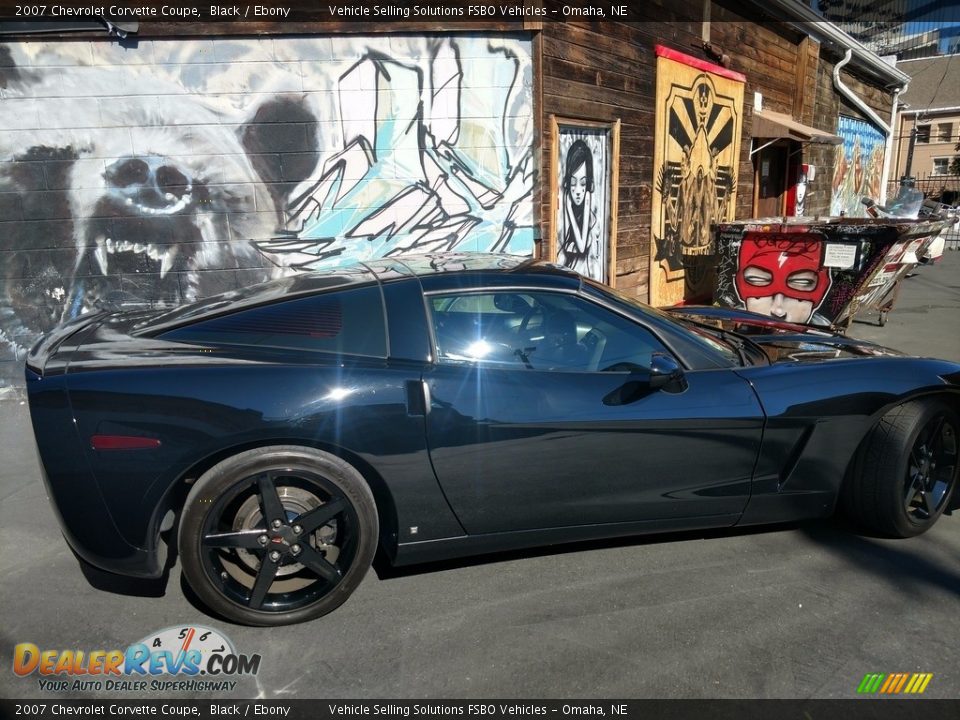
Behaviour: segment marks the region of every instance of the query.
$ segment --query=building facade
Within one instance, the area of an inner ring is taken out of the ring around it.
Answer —
[[[0,376],[0,384],[19,385],[25,351],[43,332],[103,302],[172,305],[294,272],[405,252],[451,251],[519,253],[556,260],[656,305],[709,298],[714,277],[712,223],[737,218],[804,213],[822,216],[880,182],[874,118],[889,117],[898,74],[842,33],[815,28],[796,10],[777,23],[753,23],[736,4],[681,2],[674,16],[655,8],[641,21],[427,23],[311,26],[143,24],[124,42],[102,35],[7,36],[0,46]]]
[[[910,84],[902,99],[905,105],[901,111],[895,162],[896,178],[908,176],[924,181],[924,189],[936,192],[938,183],[954,194],[946,200],[955,202],[960,196],[960,141],[960,55],[948,55],[899,62],[898,67],[911,76]]]

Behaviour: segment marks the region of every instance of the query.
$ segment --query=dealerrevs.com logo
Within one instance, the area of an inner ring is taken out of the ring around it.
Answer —
[[[86,651],[77,649],[42,649],[34,643],[20,643],[14,647],[13,672],[20,677],[38,676],[39,690],[51,692],[78,691],[232,691],[238,682],[231,677],[258,674],[261,658],[260,654],[238,654],[231,641],[221,632],[204,626],[189,625],[166,628],[122,649],[99,649]]]

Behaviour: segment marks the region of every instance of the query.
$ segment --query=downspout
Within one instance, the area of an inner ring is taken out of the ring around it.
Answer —
[[[852,49],[847,49],[843,59],[834,66],[833,75],[834,85],[837,90],[887,134],[891,135],[891,127],[879,117],[879,115],[868,106],[845,85],[840,81],[840,70],[852,59]]]
[[[897,96],[900,90],[896,91],[894,95],[894,102],[891,117],[891,125],[884,122],[877,113],[868,106],[843,83],[840,78],[840,71],[852,59],[853,50],[848,47],[842,60],[834,66],[833,75],[834,86],[840,93],[886,134],[886,143],[884,160],[881,178],[881,196],[878,204],[885,204],[886,196],[886,187],[889,174],[893,144],[892,124],[894,120],[897,106]]]
[[[892,103],[890,125],[891,131],[888,135],[882,174],[882,181],[880,195],[878,201],[880,205],[886,205],[888,184],[890,171],[894,149],[895,136],[892,130],[898,126],[897,116],[898,116],[899,95],[907,90],[909,81],[903,85],[894,89]]]

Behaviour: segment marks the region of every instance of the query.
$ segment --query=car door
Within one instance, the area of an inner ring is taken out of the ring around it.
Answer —
[[[423,375],[430,402],[426,423],[431,460],[444,493],[467,532],[474,534],[606,523],[730,516],[731,524],[749,499],[751,478],[761,439],[763,412],[750,386],[730,368],[684,372],[683,382],[655,390],[648,385],[655,358],[674,360],[665,346],[644,326],[575,293],[532,290],[459,291],[428,295],[427,302],[436,343],[436,363]]]

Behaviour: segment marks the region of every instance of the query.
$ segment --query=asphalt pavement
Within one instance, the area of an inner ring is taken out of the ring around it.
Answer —
[[[924,697],[960,698],[960,514],[942,520],[930,533],[910,540],[886,540],[857,533],[838,520],[739,531],[701,532],[571,546],[428,566],[406,571],[372,571],[348,603],[324,619],[272,630],[241,627],[209,616],[184,594],[178,567],[164,583],[131,583],[107,576],[85,575],[62,538],[40,482],[26,406],[10,397],[0,403],[0,604],[0,697],[53,697],[390,698],[853,698],[865,673],[933,672]],[[211,693],[107,690],[52,692],[40,690],[37,673],[21,679],[11,671],[13,646],[30,641],[42,649],[119,650],[166,627],[210,626],[229,637],[239,652],[263,656],[258,675],[242,677],[232,691]],[[850,334],[914,353],[960,360],[960,252],[952,251],[938,265],[921,267],[907,281],[885,328],[868,314],[853,324]]]

